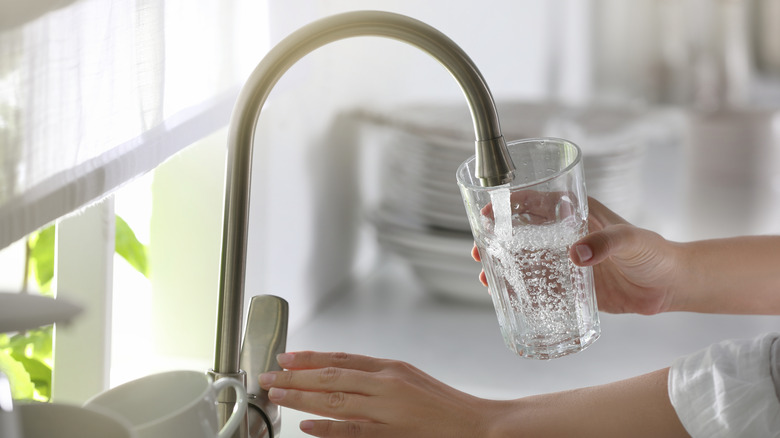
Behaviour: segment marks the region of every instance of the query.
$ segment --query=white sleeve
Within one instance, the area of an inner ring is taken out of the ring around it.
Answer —
[[[670,369],[668,387],[671,402],[677,414],[688,433],[694,438],[701,437],[780,437],[780,402],[777,395],[780,390],[780,378],[777,374],[780,366],[777,362],[780,350],[780,341],[776,342],[780,334],[767,334],[755,339],[726,341],[711,346],[693,354],[677,359]]]

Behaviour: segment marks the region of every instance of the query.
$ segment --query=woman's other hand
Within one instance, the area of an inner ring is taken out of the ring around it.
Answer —
[[[306,420],[299,425],[302,431],[317,437],[368,437],[373,438],[392,437],[419,438],[446,437],[487,437],[494,418],[500,417],[504,402],[481,399],[451,388],[410,365],[403,362],[342,353],[322,353],[306,351],[279,355],[278,362],[286,371],[266,373],[260,376],[261,387],[269,391],[269,399],[279,405],[336,420]]]

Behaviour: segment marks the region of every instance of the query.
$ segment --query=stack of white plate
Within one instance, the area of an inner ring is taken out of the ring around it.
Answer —
[[[385,164],[382,175],[382,215],[399,215],[408,221],[415,222],[424,227],[438,228],[468,233],[470,230],[462,200],[455,178],[455,171],[460,164],[475,152],[468,148],[468,142],[462,145],[455,142],[431,141],[403,132],[397,132],[384,152]]]
[[[469,257],[473,244],[470,232],[454,231],[433,228],[425,229],[412,222],[404,221],[399,212],[380,207],[371,217],[376,228],[378,241],[383,247],[396,253],[407,260],[417,276],[430,292],[440,297],[472,303],[486,304],[491,302],[486,289],[477,280],[482,266]]]
[[[566,110],[551,117],[545,125],[542,135],[563,138],[572,141],[581,148],[583,155],[583,166],[587,191],[589,195],[597,199],[618,213],[630,220],[636,217],[641,201],[642,169],[646,150],[658,127],[656,118],[630,108],[609,106]]]
[[[413,106],[382,113],[364,113],[360,116],[368,128],[367,133],[381,139],[381,165],[378,171],[379,199],[370,216],[381,245],[405,258],[428,289],[437,295],[476,303],[490,303],[489,295],[477,279],[481,268],[470,256],[473,241],[465,210],[455,178],[456,168],[474,153],[474,137],[471,119],[465,104],[458,103],[450,105]],[[551,136],[565,138],[582,147],[587,192],[629,219],[634,212],[640,200],[642,160],[647,141],[646,120],[641,114],[622,108],[589,108],[580,110],[564,109],[548,104],[505,102],[498,105],[503,134],[508,141],[530,137]]]

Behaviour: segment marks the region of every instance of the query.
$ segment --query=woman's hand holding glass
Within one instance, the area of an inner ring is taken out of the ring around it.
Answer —
[[[575,264],[582,266],[593,266],[597,299],[600,310],[612,313],[628,313],[651,314],[672,310],[673,304],[676,273],[681,267],[678,262],[677,245],[651,231],[635,227],[594,199],[589,198],[589,234],[572,246],[570,257]],[[536,202],[529,205],[529,215],[535,217],[551,209],[543,207],[545,203]],[[475,260],[481,261],[476,244],[471,252]],[[487,281],[483,271],[480,276],[480,281],[487,286]]]

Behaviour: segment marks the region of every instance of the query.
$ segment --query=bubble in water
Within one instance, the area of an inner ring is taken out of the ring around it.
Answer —
[[[492,238],[487,238],[483,243],[487,260],[486,267],[495,283],[493,293],[499,293],[515,314],[498,318],[502,320],[509,318],[508,323],[515,327],[523,327],[527,337],[540,338],[570,337],[579,330],[579,309],[578,290],[585,286],[585,271],[571,262],[568,256],[568,248],[585,233],[585,222],[565,221],[554,225],[515,225],[511,239],[503,238],[497,234]]]

